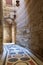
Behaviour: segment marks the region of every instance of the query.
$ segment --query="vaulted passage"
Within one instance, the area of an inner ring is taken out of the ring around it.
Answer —
[[[13,44],[15,45],[19,45],[21,48],[21,46],[26,49],[30,52],[30,54],[31,56],[33,52],[33,55],[37,56],[35,58],[37,57],[39,59],[38,61],[35,62],[39,63],[39,61],[40,60],[40,63],[43,61],[43,0],[1,0],[0,3],[0,56],[4,55],[3,54],[3,50],[4,52],[3,48],[6,49],[7,48],[7,43],[8,45],[8,47]],[[27,63],[25,64],[26,63],[22,63],[25,65],[29,65]],[[43,65],[43,64],[41,64],[38,65]],[[6,51],[8,50],[5,50],[5,52]],[[19,65],[19,63],[17,64]],[[37,65],[36,63],[35,65]],[[8,57],[8,54],[7,55]]]

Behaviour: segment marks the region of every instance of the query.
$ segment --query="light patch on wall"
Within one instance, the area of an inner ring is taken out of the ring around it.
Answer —
[[[21,23],[25,24],[28,23],[28,14],[26,9],[25,2],[24,0],[20,0],[20,5],[17,11],[17,15],[16,22],[18,27],[19,23],[21,26]]]
[[[16,4],[16,0],[12,0],[13,6],[17,5]]]

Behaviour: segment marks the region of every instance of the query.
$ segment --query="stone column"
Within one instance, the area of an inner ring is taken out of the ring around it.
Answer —
[[[15,45],[16,41],[16,23],[13,23],[12,26],[12,43],[14,43]]]
[[[3,29],[2,20],[3,15],[2,11],[3,13],[2,6],[2,0],[0,0],[0,55],[2,55],[3,47]]]

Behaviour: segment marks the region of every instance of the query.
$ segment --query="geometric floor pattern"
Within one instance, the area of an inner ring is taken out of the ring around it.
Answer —
[[[6,62],[5,60],[5,65],[38,65],[37,62],[34,61],[34,58],[33,60],[31,56],[30,58],[30,56],[24,47],[23,49],[22,47],[17,45],[12,44],[10,45],[6,45],[5,50],[6,48],[7,53]]]

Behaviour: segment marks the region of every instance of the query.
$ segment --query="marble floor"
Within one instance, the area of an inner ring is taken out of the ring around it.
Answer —
[[[41,61],[29,51],[25,48],[22,47],[18,45],[10,44],[6,44],[5,46],[4,44],[4,49],[3,56],[0,61],[1,65],[43,65],[43,62]],[[2,62],[2,60],[3,60],[3,61]]]

